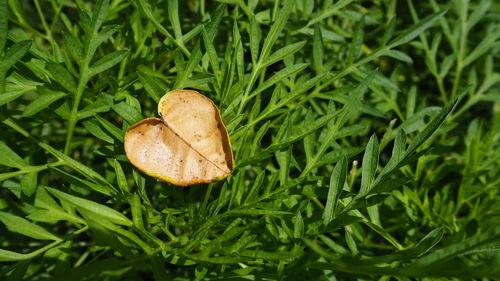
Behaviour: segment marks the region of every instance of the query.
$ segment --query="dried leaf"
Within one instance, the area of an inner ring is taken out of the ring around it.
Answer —
[[[161,98],[158,107],[160,118],[148,118],[130,127],[125,136],[125,149],[127,156],[135,167],[147,174],[176,185],[188,185],[200,183],[208,183],[225,178],[230,175],[233,167],[233,158],[229,138],[218,109],[211,100],[196,91],[188,90],[176,90],[168,93]]]

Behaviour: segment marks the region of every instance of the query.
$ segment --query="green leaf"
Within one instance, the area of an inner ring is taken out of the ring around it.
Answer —
[[[158,103],[160,99],[166,92],[166,90],[161,87],[159,83],[157,83],[156,79],[139,70],[137,73],[141,82],[143,85],[147,93],[152,97],[154,101]]]
[[[269,252],[258,250],[241,250],[240,255],[244,257],[249,257],[257,259],[276,260],[290,260],[294,258],[295,257],[292,253],[286,252]]]
[[[27,93],[36,89],[35,87],[31,88],[15,90],[8,90],[0,95],[0,106],[1,106],[14,100]]]
[[[205,49],[207,50],[207,54],[212,68],[215,76],[218,82],[221,83],[222,81],[222,75],[220,71],[219,64],[219,59],[215,48],[212,42],[209,38],[206,29],[202,29],[202,33]]]
[[[130,189],[128,185],[126,177],[120,164],[118,160],[114,159],[113,160],[113,164],[115,171],[116,176],[118,185],[123,192],[130,192]]]
[[[259,62],[265,62],[273,46],[276,42],[287,21],[292,9],[292,0],[286,0],[283,6],[279,11],[271,28],[264,41],[261,53],[259,58]]]
[[[77,119],[79,120],[95,116],[100,113],[107,112],[111,109],[111,103],[104,98],[98,98],[97,100],[92,103],[91,103],[79,111],[77,115]]]
[[[122,50],[120,51],[116,51],[112,53],[106,55],[95,62],[90,68],[89,77],[92,77],[104,71],[109,69],[119,63],[128,55],[128,51],[126,50]]]
[[[57,82],[67,90],[71,93],[75,93],[76,91],[76,84],[74,78],[68,70],[60,64],[52,62],[48,62],[47,64],[47,68],[54,78],[56,82]]]
[[[59,91],[55,91],[45,87],[39,86],[41,87],[37,87],[38,92],[39,96],[27,105],[22,114],[23,117],[31,117],[41,111],[48,108],[51,104],[65,96],[66,96],[66,93]]]
[[[51,170],[55,171],[57,173],[69,183],[73,184],[73,185],[87,189],[89,188],[98,192],[108,195],[110,194],[109,188],[110,187],[102,184],[97,184],[90,181],[85,180],[78,177],[55,167],[51,167]]]
[[[33,40],[24,40],[26,41],[21,41],[16,43],[9,48],[5,53],[3,60],[1,61],[0,68],[0,73],[5,73],[17,62],[26,55],[31,47],[32,41]]]
[[[388,50],[384,51],[384,53],[385,55],[407,63],[413,63],[413,61],[411,57],[402,52],[395,50]]]
[[[0,211],[0,221],[6,226],[9,231],[18,233],[35,239],[42,240],[58,240],[61,239],[44,229],[44,228],[25,219],[2,211]]]
[[[120,26],[118,25],[107,25],[106,27],[105,25],[99,33],[95,41],[95,44],[98,46],[105,42],[107,40],[116,32],[120,29]]]
[[[296,239],[298,239],[302,237],[304,233],[304,222],[300,210],[295,216],[294,228],[293,237]]]
[[[361,55],[361,47],[363,42],[364,36],[365,23],[365,19],[366,18],[362,17],[358,24],[357,24],[353,35],[351,44],[349,46],[348,55],[346,65],[351,65]]]
[[[383,37],[382,41],[382,45],[385,46],[390,39],[392,39],[392,37],[394,33],[397,21],[396,20],[396,16],[393,16],[388,24]]]
[[[295,53],[304,47],[307,42],[305,41],[301,41],[299,42],[287,45],[284,47],[279,49],[269,56],[261,66],[266,67],[275,63]]]
[[[335,217],[335,211],[340,195],[345,183],[347,172],[347,158],[343,157],[339,163],[338,162],[333,171],[330,179],[329,188],[326,205],[323,214],[323,223],[326,225],[330,223]]]
[[[60,160],[64,161],[67,165],[86,177],[99,184],[101,188],[98,191],[108,195],[115,193],[114,187],[103,177],[92,169],[77,161],[56,149],[44,143],[38,143],[40,146]]]
[[[181,41],[183,41],[181,25],[179,18],[178,0],[170,0],[168,1],[167,2],[167,6],[168,16],[173,28],[175,37],[182,45],[183,42]]]
[[[484,18],[485,13],[488,12],[489,9],[491,5],[492,0],[481,0],[473,10],[473,11],[470,15],[467,21],[467,29],[470,31],[480,20]]]
[[[0,261],[17,261],[24,260],[29,258],[31,257],[25,254],[21,254],[16,252],[0,249]],[[2,1],[4,0],[0,0],[0,4]]]
[[[171,40],[184,54],[189,55],[190,55],[190,53],[183,44],[174,38],[161,24],[155,17],[150,9],[150,5],[147,0],[139,0],[133,3],[137,5],[138,5],[141,11],[146,17],[158,30],[161,33]]]
[[[375,173],[378,165],[379,151],[379,143],[376,135],[372,135],[366,147],[362,162],[362,174],[360,191],[360,195],[364,195],[368,193],[373,186],[372,185],[375,178]]]
[[[81,45],[77,40],[71,33],[67,32],[66,31],[63,35],[63,39],[65,47],[65,48],[71,56],[77,63],[81,63],[83,60],[84,53]]]
[[[113,137],[121,142],[123,142],[123,132],[117,127],[113,124],[107,120],[99,116],[95,116],[96,119],[107,132],[110,133]]]
[[[7,38],[8,28],[8,17],[7,0],[0,0],[0,58],[2,58]]]
[[[108,11],[109,5],[109,0],[98,0],[98,1],[95,6],[93,11],[92,18],[90,25],[90,31],[92,34],[96,34],[99,29],[102,25],[105,20]]]
[[[82,123],[85,128],[93,135],[98,138],[104,141],[112,144],[114,143],[114,139],[107,134],[108,133],[104,131],[96,120],[87,120]]]
[[[131,106],[124,102],[123,102],[113,105],[113,110],[125,119],[131,125],[136,123],[143,119],[142,115],[136,108]]]
[[[2,141],[0,141],[0,165],[1,165],[9,167],[21,169],[21,168],[30,166],[22,159],[22,158]]]
[[[413,141],[408,148],[406,154],[408,156],[416,151],[418,147],[424,143],[443,123],[448,115],[450,114],[453,109],[464,96],[464,94],[461,94],[450,102],[447,106],[440,111],[428,124],[413,140]],[[464,93],[469,89],[467,88],[461,92]]]
[[[286,78],[307,68],[308,64],[306,63],[299,63],[283,69],[274,74],[273,76],[266,80],[266,82],[265,82],[252,92],[252,94],[250,97],[256,96],[257,95],[266,89],[281,81]]]
[[[438,20],[445,15],[444,14],[448,11],[440,11],[429,16],[423,19],[414,25],[407,29],[401,34],[393,40],[388,44],[390,48],[394,48],[398,46],[406,43],[412,40],[434,24]]]
[[[313,40],[313,65],[315,70],[317,74],[319,74],[323,73],[324,50],[323,40],[320,25],[316,24],[314,29]]]
[[[32,172],[23,176],[20,183],[22,192],[27,196],[31,196],[36,190],[37,186],[37,181],[38,173],[36,172]]]
[[[250,46],[250,50],[252,61],[252,65],[254,65],[257,63],[259,52],[262,33],[255,18],[256,17],[252,17],[250,21],[250,26],[248,30],[249,32]]]
[[[255,209],[251,208],[249,209],[234,209],[224,213],[224,215],[229,216],[247,215],[252,216],[258,216],[262,215],[273,216],[277,216],[291,214],[290,212],[286,211],[275,210],[267,209]]]
[[[119,212],[109,207],[97,203],[92,201],[68,194],[53,188],[45,187],[49,192],[60,199],[72,204],[75,208],[84,210],[90,212],[96,216],[104,219],[114,223],[126,226],[131,226],[132,222],[125,216]]]

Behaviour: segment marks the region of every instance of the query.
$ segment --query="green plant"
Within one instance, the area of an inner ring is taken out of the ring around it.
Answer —
[[[216,2],[167,0],[33,1],[0,1],[0,152],[0,275],[7,280],[264,280],[443,280],[447,278],[492,280],[500,276],[499,240],[500,133],[499,80],[499,4],[492,1],[405,1],[304,0],[262,1],[220,0]],[[221,182],[184,188],[158,182],[134,169],[123,153],[123,135],[129,127],[144,118],[156,116],[157,102],[168,90],[193,87],[212,99],[219,106],[233,145],[235,166],[232,176]]]

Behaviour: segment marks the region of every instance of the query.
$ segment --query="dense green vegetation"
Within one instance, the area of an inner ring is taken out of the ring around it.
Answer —
[[[216,1],[140,0],[134,1],[0,0],[0,280],[443,280],[492,280],[500,276],[500,3],[489,0],[409,1],[299,0],[224,0]],[[232,176],[218,183],[181,187],[162,183],[137,171],[124,155],[123,136],[129,126],[146,117],[155,117],[158,99],[170,89],[195,88],[215,101],[221,111],[232,141],[236,165]]]

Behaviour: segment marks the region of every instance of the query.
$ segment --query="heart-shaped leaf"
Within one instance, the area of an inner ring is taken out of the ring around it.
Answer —
[[[147,118],[130,127],[125,136],[125,149],[127,156],[134,166],[149,175],[176,185],[188,185],[200,183],[208,183],[225,178],[230,175],[233,167],[233,158],[229,138],[218,109],[211,100],[196,91],[190,90],[175,90],[164,95],[159,102],[158,109],[161,119],[155,118]]]

